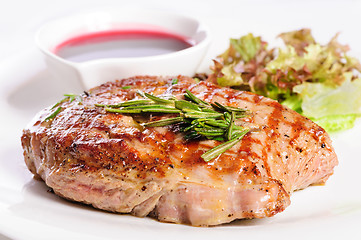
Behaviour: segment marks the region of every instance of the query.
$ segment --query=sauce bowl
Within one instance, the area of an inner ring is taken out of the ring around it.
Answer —
[[[73,81],[79,81],[85,90],[106,82],[138,75],[152,75],[175,76],[179,74],[191,76],[195,73],[205,55],[210,43],[210,36],[208,28],[205,25],[195,18],[175,13],[149,9],[129,8],[119,8],[115,9],[104,9],[70,16],[50,22],[43,26],[36,34],[36,44],[44,54],[47,65],[50,71],[57,77]],[[56,54],[57,48],[66,41],[86,35],[90,35],[110,31],[148,31],[162,32],[183,37],[191,40],[193,44],[182,50],[172,52],[153,56],[121,57],[115,57],[95,59],[81,62],[77,62],[61,57]]]

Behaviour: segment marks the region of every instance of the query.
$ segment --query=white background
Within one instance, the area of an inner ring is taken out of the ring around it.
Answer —
[[[329,0],[305,0],[301,1],[289,0],[252,1],[232,0],[187,0],[177,1],[155,0],[104,0],[100,1],[90,0],[29,0],[14,0],[10,1],[0,0],[0,60],[8,58],[33,46],[33,38],[34,34],[40,26],[48,21],[67,15],[90,9],[107,6],[116,6],[120,7],[126,5],[151,6],[155,8],[184,13],[200,17],[208,22],[211,27],[216,38],[224,40],[250,32],[261,34],[270,40],[274,38],[279,32],[305,27],[311,27],[318,39],[326,41],[337,32],[341,32],[340,40],[347,40],[354,50],[361,50],[360,18],[361,2],[354,0],[333,1]],[[228,26],[223,26],[226,21]]]
[[[64,222],[64,228],[46,223],[45,218],[60,224],[69,218],[62,216],[72,211],[79,216],[74,223],[81,228],[82,224],[96,228],[98,223],[90,223],[89,216],[96,216],[104,222],[98,226],[118,234],[113,228],[114,222],[121,221],[118,227],[121,231],[123,221],[114,216],[71,205],[55,197],[46,195],[46,188],[40,183],[34,183],[22,162],[22,156],[20,142],[21,130],[36,112],[42,108],[49,105],[61,96],[59,92],[51,91],[53,85],[30,84],[26,85],[27,81],[46,69],[41,57],[34,44],[34,35],[41,25],[56,18],[86,10],[109,6],[121,7],[127,5],[150,6],[155,8],[197,16],[210,26],[213,36],[213,42],[201,69],[206,71],[212,58],[226,48],[230,37],[238,37],[249,32],[263,36],[265,40],[274,43],[276,35],[281,32],[306,27],[311,28],[317,40],[326,43],[335,33],[340,32],[340,42],[349,44],[354,54],[360,58],[361,48],[361,1],[346,1],[232,1],[228,0],[208,1],[187,0],[177,1],[154,1],[138,0],[124,1],[64,0],[60,1],[42,0],[0,0],[0,92],[1,96],[0,153],[1,166],[0,177],[0,209],[4,215],[0,215],[0,239],[6,236],[17,237],[24,239],[49,239],[53,238],[74,239],[70,236],[81,238],[85,236],[69,223]],[[361,203],[354,191],[360,191],[358,175],[360,163],[343,162],[326,187],[308,189],[299,193],[293,201],[291,207],[278,217],[263,221],[245,221],[236,231],[227,229],[195,230],[167,224],[155,225],[155,229],[165,230],[159,233],[159,239],[181,239],[183,235],[188,238],[209,239],[253,237],[258,239],[263,237],[260,233],[264,231],[266,238],[281,237],[317,239],[325,237],[332,239],[339,239],[346,233],[348,239],[360,239],[361,221],[352,215],[355,208],[360,213]],[[361,148],[360,138],[349,132],[337,138],[335,146],[342,161],[354,161],[361,160],[357,150]],[[132,226],[118,238],[154,238],[158,235],[151,236],[154,222],[125,216],[121,218]],[[19,205],[11,203],[28,199],[30,194],[37,204],[24,203]],[[46,212],[37,211],[38,206],[52,206]],[[141,229],[136,227],[143,225],[143,220],[146,228],[143,235]],[[17,218],[10,210],[25,218]],[[52,218],[55,214],[60,214],[59,220]],[[346,207],[335,207],[344,202]],[[314,230],[315,236],[306,232]],[[33,192],[38,193],[39,197],[32,196]],[[23,99],[15,94],[24,94]],[[42,77],[51,77],[43,73]],[[61,82],[56,87],[62,88]],[[19,104],[20,98],[25,102]],[[320,192],[321,199],[316,198]],[[13,234],[17,231],[24,234]],[[355,131],[361,132],[357,126]],[[310,210],[302,213],[302,209]],[[29,86],[29,91],[23,86]],[[29,184],[24,188],[24,182]]]

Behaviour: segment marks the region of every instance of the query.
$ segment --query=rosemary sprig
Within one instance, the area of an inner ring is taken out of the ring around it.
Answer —
[[[62,109],[62,107],[58,107],[55,111],[45,118],[45,121],[48,121],[52,119],[59,113],[60,113],[60,112]]]
[[[160,127],[169,125],[183,122],[184,120],[184,118],[182,117],[174,117],[176,118],[161,119],[163,120],[154,121],[147,123],[146,123],[141,124],[145,127]]]
[[[249,131],[241,126],[236,125],[235,121],[248,115],[248,111],[244,109],[223,105],[217,102],[210,104],[202,100],[197,97],[187,89],[184,95],[185,100],[179,100],[172,96],[165,97],[155,96],[151,94],[138,91],[138,94],[144,99],[139,99],[122,102],[118,104],[107,105],[101,104],[94,104],[99,107],[104,107],[107,112],[126,114],[140,114],[144,113],[167,114],[178,114],[178,116],[144,123],[140,124],[145,127],[161,127],[169,125],[178,124],[181,126],[180,131],[185,133],[185,138],[189,139],[206,138],[212,140],[222,141],[225,142],[204,153],[201,157],[207,162],[223,153],[239,142]]]
[[[121,89],[125,90],[130,89],[133,87],[131,86],[125,86],[121,88]]]
[[[50,114],[50,115],[45,118],[45,121],[47,121],[51,120],[57,116],[62,110],[61,104],[67,101],[72,102],[75,100],[80,103],[82,102],[82,97],[80,95],[72,94],[64,94],[65,98],[62,99],[53,105],[50,109],[52,110],[56,108],[56,110]]]
[[[155,96],[147,93],[140,93],[138,94],[143,95],[151,100],[152,100],[157,103],[168,104],[173,104],[174,102],[174,101],[158,97]]]
[[[229,149],[239,142],[249,131],[249,129],[247,129],[241,132],[242,133],[237,134],[237,136],[228,141],[221,144],[215,147],[201,155],[202,158],[207,162],[215,158]]]
[[[198,104],[198,105],[202,107],[206,107],[210,105],[210,104],[198,98],[187,89],[186,90],[185,89],[186,93],[184,96],[189,99],[193,101]]]
[[[174,85],[178,83],[178,79],[177,78],[173,78],[175,79],[172,79],[171,84]]]

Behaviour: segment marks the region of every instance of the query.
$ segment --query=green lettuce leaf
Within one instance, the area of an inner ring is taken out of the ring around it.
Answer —
[[[277,58],[271,61],[266,65],[266,69],[270,71],[271,73],[275,74],[277,69],[281,70],[285,70],[289,68],[291,68],[297,71],[298,70],[304,67],[305,63],[305,59],[304,59],[298,55],[294,47],[290,46],[287,46],[283,49],[279,49],[279,53]]]
[[[327,116],[319,118],[312,118],[310,119],[322,127],[328,132],[334,132],[346,130],[354,127],[355,122],[358,116],[360,115],[356,114],[345,114],[343,115],[335,115]]]
[[[252,59],[253,59],[260,49],[261,47],[261,38],[259,37],[254,37],[251,33],[249,34],[244,36],[239,39],[231,39],[230,41],[233,46],[240,55],[242,60],[246,62],[248,62]]]
[[[241,73],[238,73],[234,70],[235,64],[231,64],[223,67],[221,71],[221,77],[218,77],[217,80],[219,85],[222,86],[238,86],[242,84],[243,83],[243,79],[242,78]]]
[[[341,86],[333,86],[322,83],[311,83],[307,82],[296,86],[293,89],[294,92],[299,94],[302,99],[302,111],[305,116],[313,118],[319,118],[336,115],[358,114],[360,113],[361,99],[361,78],[351,80],[352,76],[352,72],[344,73],[345,80]]]
[[[262,42],[260,37],[256,37],[252,35],[254,34],[248,33],[250,34],[240,37],[242,38],[236,39],[230,39],[230,45],[228,49],[222,54],[218,57],[220,57],[226,62],[224,63],[236,62],[240,60],[241,60],[247,63],[248,62],[256,56],[256,55],[260,50],[262,46]]]
[[[293,95],[287,98],[283,101],[282,100],[281,104],[286,106],[297,112],[301,114],[303,113],[302,108],[302,98],[298,95]]]

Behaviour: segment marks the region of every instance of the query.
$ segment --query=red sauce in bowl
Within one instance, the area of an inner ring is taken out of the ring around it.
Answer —
[[[180,51],[188,48],[194,45],[194,40],[175,34],[163,31],[145,30],[113,30],[111,31],[105,31],[89,33],[68,39],[56,46],[53,52],[60,57],[73,62],[81,62],[99,59],[110,58],[120,58],[143,57],[160,55]]]

